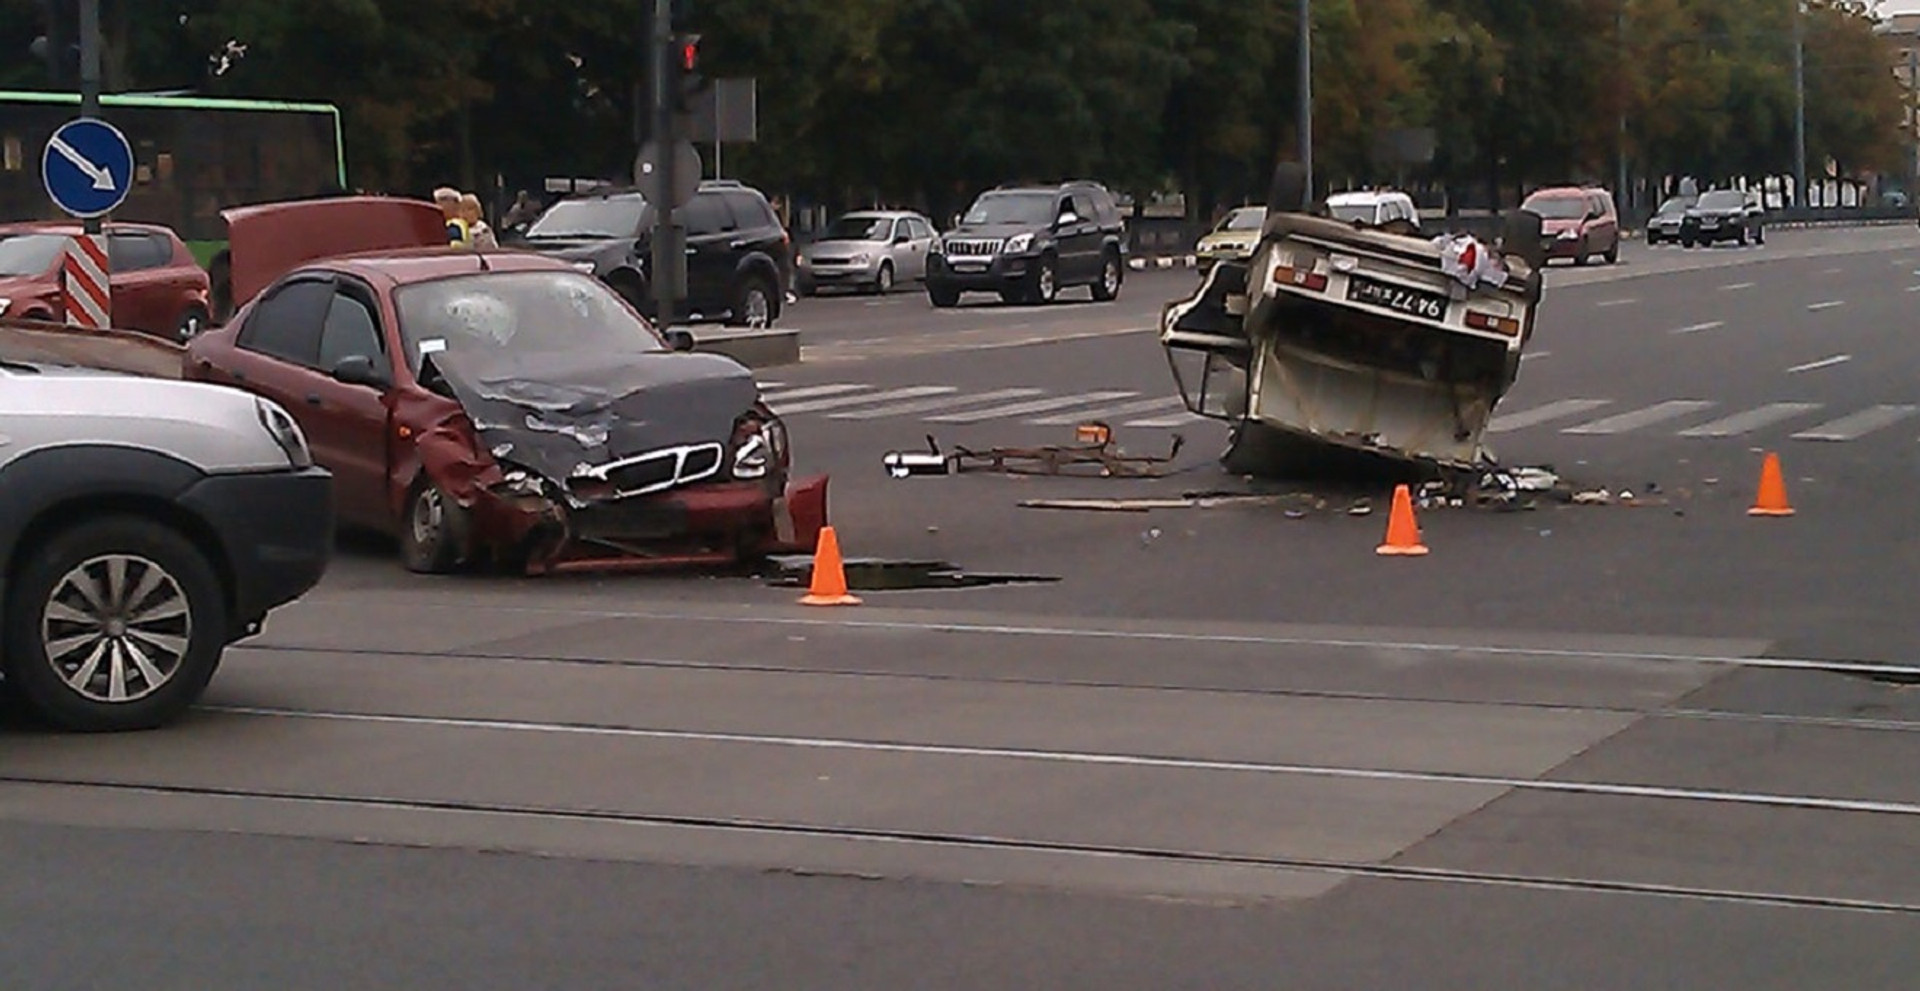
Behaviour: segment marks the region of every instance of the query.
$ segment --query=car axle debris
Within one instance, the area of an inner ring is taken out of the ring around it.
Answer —
[[[882,459],[890,478],[905,478],[920,475],[945,475],[981,471],[1018,475],[1054,475],[1084,477],[1159,478],[1168,475],[1184,444],[1184,436],[1175,433],[1166,456],[1128,455],[1114,444],[1112,428],[1103,422],[1080,424],[1076,429],[1077,444],[1030,447],[1000,447],[978,450],[956,445],[951,454],[944,453],[931,435],[927,436],[927,452],[889,452]]]

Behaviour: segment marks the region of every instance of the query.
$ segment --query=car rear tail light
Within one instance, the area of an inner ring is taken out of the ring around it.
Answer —
[[[1308,269],[1297,269],[1287,265],[1277,265],[1274,269],[1274,281],[1279,284],[1287,284],[1302,287],[1315,292],[1324,292],[1328,285],[1328,277]]]
[[[1520,323],[1515,319],[1469,310],[1465,317],[1465,323],[1470,328],[1499,334],[1511,337],[1520,334]]]

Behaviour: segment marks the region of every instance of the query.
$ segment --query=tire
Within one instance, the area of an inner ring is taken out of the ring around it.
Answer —
[[[945,286],[930,282],[927,287],[928,296],[932,305],[937,308],[952,308],[958,304],[961,293],[957,288]]]
[[[205,309],[197,306],[189,309],[181,318],[176,326],[175,335],[177,342],[184,344],[190,342],[207,328],[210,317]]]
[[[1608,266],[1618,264],[1620,252],[1620,244],[1617,238],[1603,257]]]
[[[1691,238],[1686,238],[1682,240],[1682,245],[1684,249],[1692,249],[1697,246],[1697,242]]]
[[[778,318],[782,296],[771,279],[759,274],[748,274],[736,289],[730,309],[728,322],[729,326],[760,328],[772,327]]]
[[[1003,289],[998,292],[999,297],[1004,305],[1019,305],[1027,300],[1027,291],[1022,287],[1021,289]]]
[[[1029,302],[1038,305],[1051,304],[1057,297],[1059,288],[1057,277],[1057,264],[1052,255],[1043,255],[1029,277],[1025,290]]]
[[[409,571],[424,574],[447,574],[463,565],[471,527],[468,511],[460,506],[437,485],[423,477],[409,493],[400,523],[400,544],[403,564]]]
[[[872,291],[877,295],[885,295],[892,291],[895,283],[893,268],[890,263],[883,262],[876,277]]]
[[[1588,265],[1590,260],[1589,246],[1583,239],[1574,256],[1574,264],[1577,266],[1584,266]]]
[[[1656,232],[1648,231],[1646,238],[1647,246],[1658,246],[1661,242],[1660,237]]]
[[[214,565],[188,538],[161,523],[136,516],[106,516],[82,522],[56,533],[25,557],[17,580],[9,587],[5,613],[4,655],[7,680],[34,713],[56,727],[85,733],[151,729],[169,722],[200,698],[217,668],[228,637],[227,595]],[[91,664],[93,669],[80,688],[71,683]],[[105,610],[93,608],[84,593],[105,600]],[[117,672],[121,700],[112,699]]]
[[[1108,250],[1105,254],[1100,279],[1091,286],[1093,300],[1102,302],[1111,301],[1117,298],[1123,281],[1122,268],[1117,253]]]

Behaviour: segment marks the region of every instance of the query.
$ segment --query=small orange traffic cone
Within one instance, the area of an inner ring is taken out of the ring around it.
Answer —
[[[1408,485],[1402,483],[1395,490],[1385,543],[1377,547],[1377,554],[1391,556],[1422,556],[1429,554],[1429,548],[1422,544],[1420,532],[1415,518],[1411,492]]]
[[[1782,517],[1794,515],[1795,510],[1790,506],[1784,482],[1782,469],[1777,453],[1768,452],[1764,460],[1756,503],[1749,511],[1749,515]]]
[[[799,600],[801,604],[819,606],[858,605],[862,600],[849,592],[843,561],[832,526],[824,526],[820,531],[812,571],[809,594]]]

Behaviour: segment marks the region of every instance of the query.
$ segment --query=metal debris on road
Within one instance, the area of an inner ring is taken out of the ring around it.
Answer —
[[[1112,428],[1103,422],[1091,422],[1075,428],[1079,444],[1030,447],[1000,447],[978,450],[956,445],[951,454],[943,453],[932,435],[927,436],[927,452],[889,452],[882,460],[890,477],[903,478],[919,475],[943,475],[978,471],[989,471],[1014,475],[1052,475],[1078,477],[1158,478],[1166,476],[1183,446],[1185,437],[1174,433],[1166,456],[1128,455],[1114,444]]]

